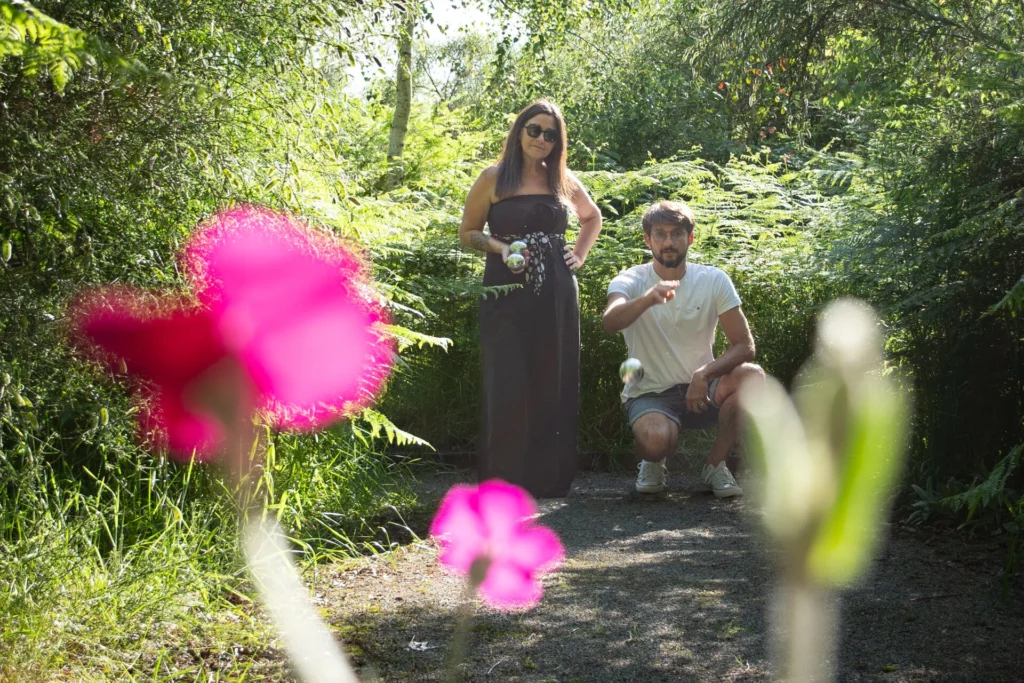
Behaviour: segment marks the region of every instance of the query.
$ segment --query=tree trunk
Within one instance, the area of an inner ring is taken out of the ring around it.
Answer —
[[[416,17],[411,5],[405,13],[402,29],[399,35],[396,83],[396,103],[391,127],[387,154],[389,167],[386,189],[391,190],[401,185],[403,178],[402,158],[411,109],[412,89],[412,41],[416,23]]]

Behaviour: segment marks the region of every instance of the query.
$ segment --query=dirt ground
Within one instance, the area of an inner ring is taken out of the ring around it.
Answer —
[[[581,473],[568,498],[541,502],[541,522],[557,531],[566,547],[567,563],[546,578],[543,602],[533,610],[508,615],[477,605],[461,678],[468,681],[579,682],[622,681],[773,681],[767,613],[773,592],[774,572],[769,557],[770,542],[761,535],[750,499],[719,501],[691,474],[672,472],[666,493],[643,497],[632,491],[632,473]],[[896,522],[888,528],[886,541],[865,581],[836,600],[841,623],[837,679],[844,681],[1014,681],[1024,679],[1024,594],[1017,576],[1007,595],[1001,595],[1003,550],[997,543],[971,542],[953,534],[922,530]],[[403,681],[441,681],[463,591],[462,581],[445,573],[436,562],[436,547],[418,540],[397,551],[345,565],[321,567],[316,586],[317,602],[366,680]],[[424,480],[424,514],[452,483],[473,479],[465,470],[436,474]],[[422,532],[423,519],[408,524]]]

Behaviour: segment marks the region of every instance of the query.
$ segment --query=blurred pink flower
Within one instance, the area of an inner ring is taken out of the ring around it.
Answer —
[[[394,347],[378,327],[384,320],[383,310],[367,298],[363,261],[327,234],[315,232],[287,216],[251,206],[224,211],[200,227],[185,248],[182,260],[198,303],[171,297],[152,297],[130,290],[100,290],[85,295],[76,306],[79,333],[105,353],[106,361],[144,382],[153,407],[147,415],[164,432],[171,450],[188,457],[194,448],[201,457],[213,454],[223,445],[225,431],[210,403],[216,401],[220,410],[260,410],[279,428],[312,429],[360,408],[379,390],[392,364]]]
[[[159,299],[126,289],[103,289],[89,292],[74,304],[77,331],[84,339],[79,342],[97,347],[103,359],[114,369],[119,369],[144,383],[143,393],[147,399],[139,418],[149,440],[168,446],[175,453],[190,454],[194,448],[201,460],[215,452],[225,435],[225,429],[216,419],[195,402],[187,390],[193,382],[229,356],[217,334],[215,321],[207,312],[170,297]],[[240,381],[233,389],[238,402],[251,404],[254,391]],[[155,425],[158,429],[153,434],[150,425]]]
[[[551,529],[533,523],[532,518],[537,511],[534,501],[524,489],[499,480],[491,480],[477,486],[457,485],[446,494],[431,525],[430,533],[437,538],[441,546],[440,562],[461,574],[485,570],[482,576],[470,577],[471,581],[478,581],[481,596],[487,604],[500,609],[512,609],[530,607],[538,603],[543,591],[539,577],[551,570],[564,559],[564,549],[558,537]]]

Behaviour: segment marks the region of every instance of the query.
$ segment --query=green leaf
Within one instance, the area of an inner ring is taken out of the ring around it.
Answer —
[[[398,325],[389,324],[382,326],[384,330],[397,340],[400,352],[409,347],[415,344],[419,349],[425,346],[432,346],[439,347],[447,351],[452,342],[450,338],[430,336]]]
[[[61,58],[50,63],[49,68],[49,73],[52,81],[56,89],[59,93],[63,93],[65,87],[69,79],[69,68],[67,62]]]
[[[796,540],[803,536],[814,521],[832,502],[835,487],[831,461],[827,458],[813,457],[798,413],[781,383],[769,376],[764,384],[749,383],[741,389],[740,401],[747,418],[746,426],[747,436],[745,443],[753,459],[753,466],[762,473],[761,493],[765,524],[778,538]]]
[[[1024,309],[1024,276],[1022,276],[1000,301],[992,305],[985,313],[985,315],[991,315],[1003,309],[1007,310],[1015,314]]]
[[[435,450],[429,442],[401,429],[396,426],[384,415],[372,409],[367,408],[362,411],[359,416],[370,428],[370,438],[378,438],[382,433],[386,435],[388,442],[397,445],[419,445]]]
[[[889,507],[890,499],[903,466],[907,420],[905,399],[889,381],[881,377],[867,375],[855,386],[849,387],[849,409],[845,427],[845,446],[839,454],[842,463],[836,500],[813,543],[808,560],[808,567],[812,575],[824,582],[835,585],[847,585],[861,574],[872,557],[880,535],[880,524]]]

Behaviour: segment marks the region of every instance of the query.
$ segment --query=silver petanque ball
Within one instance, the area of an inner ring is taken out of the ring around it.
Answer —
[[[520,253],[511,253],[507,259],[506,264],[511,271],[517,274],[522,272],[525,268],[525,259]]]
[[[527,249],[527,244],[521,240],[517,240],[510,243],[509,248],[511,253],[519,253]]]
[[[620,366],[619,370],[622,381],[626,384],[631,384],[640,381],[644,375],[643,367],[639,359],[633,358],[627,358]]]

